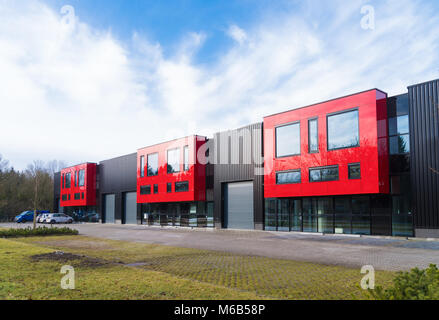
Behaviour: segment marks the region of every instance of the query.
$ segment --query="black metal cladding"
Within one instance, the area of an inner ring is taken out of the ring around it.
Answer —
[[[137,188],[137,153],[133,153],[128,155],[100,162],[99,167],[99,192],[100,196],[99,198],[101,217],[105,223],[104,210],[104,195],[109,194],[115,194],[115,219],[123,222],[123,193],[128,192],[136,192]],[[138,205],[138,216],[140,213]]]
[[[62,173],[58,172],[54,174],[54,195],[52,212],[59,212],[59,203],[61,191],[60,181],[61,179],[61,174]]]
[[[439,98],[438,94],[439,84],[439,80],[424,83],[409,87],[409,102],[410,126],[411,136],[410,140],[411,146],[411,168],[412,202],[414,211],[415,223],[415,228],[424,229],[435,229],[439,228],[439,172],[439,131]]]
[[[214,220],[217,227],[223,226],[224,219],[223,190],[224,183],[250,181],[254,181],[254,223],[256,229],[263,229],[263,216],[264,200],[263,183],[264,179],[263,172],[264,169],[262,160],[263,152],[263,123],[258,123],[235,130],[217,133],[211,143],[213,144],[214,154],[210,154],[210,159],[214,159]]]

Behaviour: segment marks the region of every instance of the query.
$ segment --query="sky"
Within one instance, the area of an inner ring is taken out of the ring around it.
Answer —
[[[181,1],[101,0],[0,0],[0,153],[14,168],[22,170],[34,160],[50,161],[56,159],[72,165],[83,162],[97,162],[133,152],[142,147],[193,134],[210,137],[214,133],[261,121],[265,115],[296,108],[371,88],[378,88],[392,95],[406,92],[408,85],[439,78],[439,2],[435,0],[368,0],[313,0],[307,1],[279,0]],[[370,7],[375,17],[371,25]]]

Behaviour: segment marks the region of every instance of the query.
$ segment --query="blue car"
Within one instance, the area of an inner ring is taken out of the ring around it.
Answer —
[[[15,217],[14,221],[18,223],[24,223],[33,221],[34,217],[34,211],[25,211]],[[40,214],[46,213],[50,213],[50,211],[37,211],[37,215]]]

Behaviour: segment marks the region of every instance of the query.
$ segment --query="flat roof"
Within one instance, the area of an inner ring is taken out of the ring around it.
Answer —
[[[387,93],[381,90],[376,88],[371,88],[373,89],[370,89],[354,93],[327,100],[311,104],[306,106],[295,108],[280,112],[276,113],[266,116],[263,117],[264,119],[270,117],[281,114],[289,112],[306,108],[333,101],[337,100],[356,95],[364,93],[375,90],[383,93],[387,95],[389,95]]]
[[[189,135],[184,137],[178,138],[176,138],[171,140],[165,141],[158,143],[147,146],[137,149],[138,150],[142,150],[146,148],[152,147],[167,143],[188,138],[195,137],[207,138],[206,136],[196,135]]]

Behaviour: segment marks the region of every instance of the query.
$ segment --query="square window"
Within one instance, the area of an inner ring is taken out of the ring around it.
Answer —
[[[276,157],[284,157],[298,155],[301,153],[300,140],[300,122],[282,126],[276,128]]]
[[[141,186],[140,189],[140,194],[143,195],[150,195],[151,193],[151,186],[149,185],[147,186]]]
[[[361,165],[359,164],[349,164],[348,167],[348,175],[349,179],[361,179]]]
[[[339,149],[356,147],[360,145],[359,124],[359,110],[352,110],[327,116],[327,123],[328,145],[328,150],[334,150]]]

